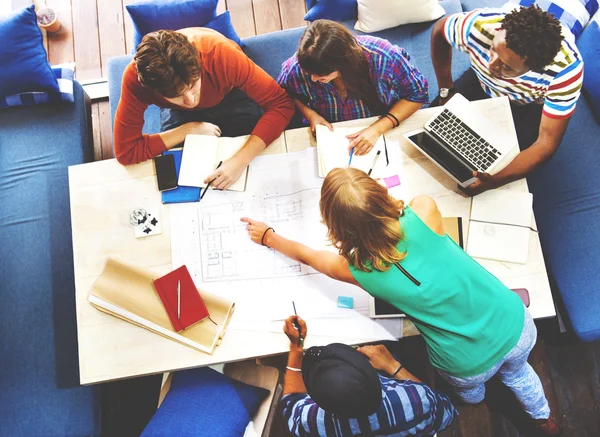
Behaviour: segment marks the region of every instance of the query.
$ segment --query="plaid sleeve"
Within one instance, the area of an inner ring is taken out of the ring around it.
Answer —
[[[428,88],[428,81],[419,71],[419,70],[409,63],[410,57],[406,51],[396,46],[391,46],[395,48],[389,52],[391,54],[388,77],[390,78],[392,87],[391,92],[395,94],[389,104],[403,99],[419,103],[429,103]]]
[[[543,115],[556,119],[562,119],[570,117],[575,109],[577,101],[580,95],[583,81],[583,63],[581,59],[578,59],[568,66],[555,76],[550,85],[544,102],[543,111]]]
[[[444,35],[446,39],[454,49],[466,52],[469,44],[469,40],[471,29],[479,15],[479,10],[475,10],[467,13],[459,13],[448,16],[445,20],[443,27]]]
[[[306,80],[299,65],[296,54],[295,54],[282,64],[282,69],[276,82],[285,89],[291,97],[297,99],[306,104],[310,98],[310,91]]]
[[[282,412],[291,435],[299,437],[319,435],[317,419],[321,410],[311,398],[308,394],[303,394],[295,393],[286,395],[281,399]]]

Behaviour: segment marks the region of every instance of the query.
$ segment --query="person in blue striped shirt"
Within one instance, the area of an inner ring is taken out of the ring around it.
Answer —
[[[292,435],[300,437],[346,437],[407,436],[412,435],[431,436],[451,425],[458,414],[448,397],[431,389],[403,367],[383,345],[367,346],[356,349],[346,345],[336,343],[319,347],[311,347],[304,354],[303,341],[307,332],[306,322],[297,316],[292,316],[285,321],[284,331],[290,340],[290,348],[283,389],[282,412]]]

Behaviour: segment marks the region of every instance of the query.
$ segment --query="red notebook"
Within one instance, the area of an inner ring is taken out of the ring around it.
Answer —
[[[185,265],[153,281],[154,286],[166,310],[175,331],[179,332],[204,319],[209,317],[209,313],[198,291],[186,266]],[[178,298],[177,294],[178,284],[178,280],[180,284],[179,313],[178,319]]]

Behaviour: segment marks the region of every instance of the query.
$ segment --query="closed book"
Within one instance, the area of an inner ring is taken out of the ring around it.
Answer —
[[[179,185],[178,187],[172,190],[162,192],[162,203],[165,204],[179,203],[196,202],[200,199],[201,189],[198,187],[183,186]],[[163,153],[166,155],[173,155],[175,164],[176,173],[178,181],[180,172],[183,152],[182,150],[170,150]]]
[[[179,332],[208,317],[209,313],[200,295],[186,266],[185,265],[153,281],[154,286],[162,302],[176,332]]]

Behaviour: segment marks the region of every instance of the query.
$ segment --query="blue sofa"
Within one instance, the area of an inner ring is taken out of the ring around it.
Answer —
[[[90,102],[79,83],[74,82],[74,103],[10,108],[0,111],[0,293],[0,436],[100,436],[100,415],[98,387],[79,387],[74,277],[67,166],[93,160]]]
[[[534,198],[534,205],[545,257],[549,271],[553,275],[571,321],[574,330],[580,339],[588,341],[600,338],[600,294],[595,289],[600,286],[600,271],[595,268],[600,261],[600,234],[592,232],[594,221],[600,219],[600,190],[594,182],[595,166],[593,159],[580,159],[580,156],[594,156],[593,150],[600,136],[600,125],[594,120],[588,102],[582,97],[559,151],[549,164],[528,179]],[[243,39],[246,54],[274,78],[278,76],[282,63],[295,52],[304,28],[297,28]],[[431,100],[436,96],[438,87],[430,57],[430,38],[432,23],[420,23],[388,29],[374,34],[405,48],[411,57],[411,62],[428,78]],[[123,56],[109,59],[109,92],[111,111],[113,118],[120,98],[121,82],[124,69],[133,56]],[[507,0],[445,0],[440,3],[448,14],[471,10],[478,7],[498,7]],[[155,133],[159,131],[159,109],[151,106],[146,112],[144,133]],[[469,68],[468,58],[465,54],[453,52],[453,75],[456,79]],[[353,31],[354,20],[342,23]]]

